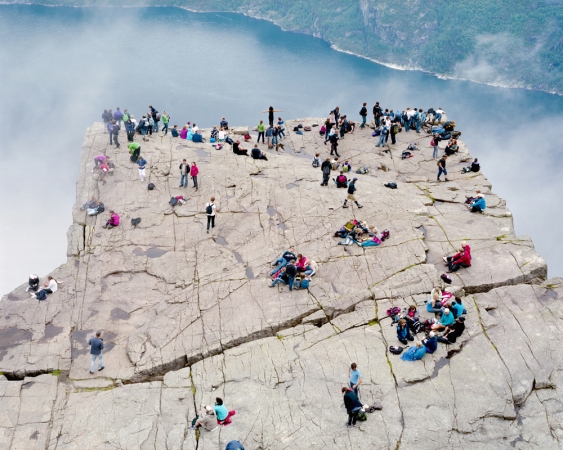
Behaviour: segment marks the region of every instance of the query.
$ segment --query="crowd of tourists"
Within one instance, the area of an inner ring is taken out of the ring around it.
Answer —
[[[176,124],[169,128],[171,117],[166,111],[160,112],[151,105],[138,121],[127,109],[105,110],[102,116],[105,131],[109,136],[109,145],[120,148],[120,132],[124,129],[131,163],[136,164],[141,182],[147,182],[146,169],[149,163],[141,154],[141,142],[147,142],[157,135],[167,135],[170,130],[172,138],[196,142],[209,142],[221,150],[225,144],[230,145],[234,154],[267,161],[267,153],[259,147],[260,142],[267,145],[268,150],[284,150],[283,140],[286,136],[285,121],[274,113],[283,112],[270,107],[261,113],[268,114],[267,124],[261,119],[256,127],[257,137],[249,151],[242,142],[231,137],[229,124],[224,116],[205,138],[196,123],[188,122],[180,127]],[[426,312],[433,317],[422,319],[416,305],[411,305],[403,311],[393,309],[390,315],[396,325],[397,340],[403,345],[414,344],[407,348],[391,346],[390,351],[401,355],[401,359],[408,361],[420,360],[428,353],[435,353],[439,343],[454,344],[464,331],[466,310],[461,298],[435,287],[426,303]],[[383,109],[377,102],[373,107],[372,136],[378,138],[375,147],[383,147],[397,144],[397,133],[425,132],[431,136],[430,146],[438,167],[437,180],[447,176],[447,160],[459,152],[455,122],[443,121],[445,113],[441,108],[435,109],[407,108],[403,110]],[[363,208],[356,199],[358,177],[347,178],[353,167],[348,159],[340,162],[339,141],[367,125],[368,110],[365,102],[359,113],[362,122],[357,123],[341,113],[339,107],[334,108],[319,129],[325,145],[330,142],[330,155],[323,162],[319,152],[313,157],[312,166],[321,169],[322,179],[321,186],[329,186],[331,172],[338,172],[332,179],[334,186],[348,191],[342,207],[354,206],[359,209]],[[270,287],[288,286],[289,290],[309,288],[311,280],[320,268],[316,262],[290,247],[272,262]],[[334,233],[339,245],[347,246],[355,244],[363,248],[380,246],[389,236],[389,231],[355,218],[351,219]],[[359,387],[363,381],[356,363],[352,363],[348,371],[349,385],[342,388],[344,404],[348,417],[347,425],[353,427],[367,408],[359,401]],[[203,404],[191,427],[211,431],[221,425],[229,425],[236,411],[225,408],[222,398],[217,397],[213,405]],[[27,289],[35,299],[44,300],[56,292],[61,282],[49,276],[41,290],[38,276],[34,274],[29,277]],[[443,257],[448,274],[471,266],[471,249],[464,241],[459,252]],[[193,188],[197,193],[199,168],[195,161],[183,159],[179,163],[179,188],[187,188],[191,177]],[[93,171],[103,185],[115,174],[116,166],[107,154],[95,155]],[[89,340],[91,359],[90,373],[94,373],[96,358],[99,371],[103,370],[102,351],[104,347],[102,334],[100,330]],[[100,199],[93,197],[81,206],[88,216],[95,216],[105,212],[106,207]],[[467,197],[466,205],[471,212],[483,212],[487,206],[484,196],[478,190],[474,197]],[[217,213],[215,197],[205,204],[207,220],[207,234],[214,227]],[[120,226],[121,219],[118,213],[110,209],[109,216],[102,228],[110,229]],[[463,168],[462,173],[475,173],[480,171],[480,162],[476,159],[468,166]],[[227,445],[227,450],[244,449],[238,440]],[[443,156],[438,155],[440,141],[447,141]],[[247,133],[241,137],[247,143],[255,139]],[[367,173],[367,168],[359,168],[357,173]],[[300,126],[292,131],[303,134]],[[447,282],[448,276],[443,274],[442,279]],[[417,339],[422,332],[425,337]]]

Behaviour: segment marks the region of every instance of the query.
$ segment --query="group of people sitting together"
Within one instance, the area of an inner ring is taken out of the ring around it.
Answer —
[[[309,288],[311,277],[317,273],[318,267],[317,263],[313,260],[308,259],[301,254],[295,254],[293,246],[276,259],[272,264],[273,268],[269,274],[273,280],[269,287],[273,287],[280,283],[283,285],[288,285],[290,291],[294,289],[305,289]]]
[[[340,245],[351,245],[356,244],[362,247],[378,246],[389,237],[390,233],[387,229],[380,232],[375,225],[369,226],[366,221],[359,221],[355,219],[351,219],[342,227],[334,233],[334,237],[338,237],[344,239],[337,244]],[[368,236],[363,237],[364,233]]]
[[[454,344],[461,335],[465,329],[465,315],[467,311],[460,297],[455,297],[449,292],[443,292],[437,287],[432,290],[430,298],[426,301],[426,309],[428,313],[433,313],[435,318],[421,321],[416,305],[412,305],[405,309],[402,316],[397,321],[397,338],[403,345],[407,345],[409,341],[414,341],[417,333],[425,332],[425,338],[416,341],[414,346],[410,347],[402,353],[401,359],[411,361],[422,359],[426,353],[433,354],[437,349],[437,343]]]
[[[47,295],[55,293],[58,289],[59,284],[63,284],[63,281],[54,279],[52,276],[48,276],[46,281],[45,281],[42,289],[39,289],[39,278],[35,273],[29,276],[26,292],[33,291],[30,293],[31,297],[39,300],[40,301],[47,299]]]
[[[213,406],[202,404],[202,408],[196,418],[192,422],[191,429],[201,428],[207,431],[214,431],[219,425],[226,426],[232,423],[230,418],[236,414],[236,410],[228,410],[224,404],[223,400],[219,397],[217,397]]]

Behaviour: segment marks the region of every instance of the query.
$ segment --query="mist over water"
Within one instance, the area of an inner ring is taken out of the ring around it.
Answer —
[[[562,245],[559,238],[560,208],[562,198],[560,124],[563,118],[563,98],[543,93],[485,86],[463,81],[442,80],[417,72],[396,71],[331,49],[328,43],[311,37],[284,32],[272,24],[232,14],[218,13],[198,14],[172,8],[49,8],[37,6],[1,5],[0,10],[0,110],[2,175],[0,179],[0,294],[4,294],[25,281],[34,272],[42,276],[66,261],[66,231],[71,223],[79,156],[86,127],[99,120],[104,109],[120,107],[140,117],[150,104],[171,114],[171,124],[183,124],[189,120],[203,127],[215,126],[223,115],[234,125],[253,125],[267,116],[258,114],[270,105],[283,110],[282,117],[324,116],[337,105],[354,120],[364,100],[371,109],[376,100],[389,109],[442,107],[457,124],[472,154],[480,160],[484,172],[493,184],[493,191],[505,198],[514,215],[517,234],[532,236],[538,252],[548,261],[550,276],[563,275]]]

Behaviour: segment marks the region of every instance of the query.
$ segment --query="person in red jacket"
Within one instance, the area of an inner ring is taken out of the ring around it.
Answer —
[[[453,256],[443,258],[448,267],[448,273],[455,272],[461,267],[471,267],[471,257],[470,248],[466,242],[462,242],[461,246],[461,250]]]
[[[298,258],[296,263],[295,265],[297,269],[298,272],[306,272],[307,258],[301,254],[298,254],[297,257]]]
[[[195,162],[192,162],[191,170],[190,171],[190,175],[192,178],[193,184],[195,189],[198,190],[198,187],[197,176],[199,172],[199,170]]]

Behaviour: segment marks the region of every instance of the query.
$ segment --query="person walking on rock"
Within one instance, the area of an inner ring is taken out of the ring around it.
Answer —
[[[341,157],[340,156],[337,150],[338,144],[338,140],[339,140],[338,136],[336,132],[332,133],[334,134],[329,135],[329,140],[331,144],[331,150],[330,154],[332,155],[334,154],[339,157]],[[332,129],[331,132],[333,131]]]
[[[139,175],[141,182],[145,182],[146,180],[146,175],[145,171],[147,163],[147,162],[140,154],[136,162],[138,166],[139,170]]]
[[[356,363],[352,363],[348,371],[349,381],[351,390],[352,388],[357,397],[358,395],[358,390],[359,386],[362,382],[361,374],[359,370]]]
[[[120,107],[117,107],[117,108],[113,115],[113,119],[118,126],[121,126],[121,122],[123,118],[123,114],[120,110]]]
[[[354,202],[358,208],[363,208],[363,206],[358,204],[358,203],[354,195],[355,191],[357,190],[355,186],[356,181],[358,180],[357,178],[353,178],[353,180],[349,183],[348,188],[348,193],[347,197],[344,201],[343,208],[348,208],[347,201],[350,200]]]
[[[90,374],[93,374],[95,365],[96,357],[98,360],[98,371],[104,370],[102,354],[102,350],[104,349],[104,345],[103,340],[101,337],[101,331],[96,331],[95,337],[91,337],[88,342],[88,345],[90,345],[91,365],[90,366]]]
[[[214,202],[215,201],[215,197],[211,197],[210,202],[209,201],[206,205],[207,223],[207,233],[209,233],[210,223],[212,228],[216,227],[215,226],[216,206]]]
[[[342,392],[344,395],[344,405],[346,409],[348,416],[347,426],[350,427],[355,426],[357,421],[357,416],[363,405],[359,400],[357,396],[352,389],[346,387],[342,387]]]
[[[362,118],[362,122],[360,126],[361,130],[362,129],[364,128],[366,124],[367,114],[368,114],[366,106],[368,105],[366,104],[368,103],[364,102],[359,114]]]
[[[188,176],[190,173],[190,167],[185,158],[179,166],[180,174],[181,175],[179,188],[180,187],[188,187]]]
[[[447,155],[444,155],[438,162],[438,170],[437,181],[441,181],[440,176],[441,178],[442,172],[445,176],[445,181],[449,181],[447,177],[446,163],[447,159]]]
[[[330,175],[331,169],[331,165],[330,158],[326,158],[324,162],[322,163],[321,168],[323,176],[323,180],[321,184],[321,186],[328,186],[328,183]]]
[[[117,148],[121,147],[120,146],[118,139],[120,128],[121,128],[118,122],[116,122],[113,126],[112,132],[113,136],[114,143],[116,147]]]
[[[190,175],[192,179],[193,184],[193,188],[197,189],[196,190],[197,192],[198,188],[198,183],[197,178],[199,171],[199,170],[195,162],[192,162],[192,166],[190,171]]]

